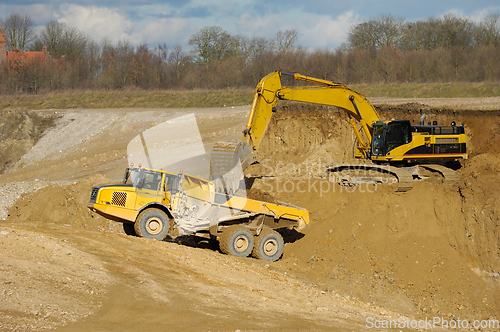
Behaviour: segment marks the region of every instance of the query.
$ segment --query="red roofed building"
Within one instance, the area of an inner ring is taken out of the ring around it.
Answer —
[[[45,46],[43,47],[41,52],[33,52],[11,51],[7,52],[7,47],[6,34],[3,33],[3,27],[0,27],[0,66],[9,61],[23,61],[24,63],[29,62],[46,62],[50,57]]]
[[[20,59],[22,60],[31,61],[39,61],[43,62],[49,59],[50,57],[47,51],[45,46],[44,45],[41,52],[7,52],[7,61]]]

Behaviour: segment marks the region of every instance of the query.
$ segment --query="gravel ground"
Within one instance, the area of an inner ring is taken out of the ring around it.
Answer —
[[[375,105],[402,105],[408,103],[418,103],[432,107],[462,110],[496,110],[500,109],[500,97],[470,98],[396,98],[374,97],[368,99]]]

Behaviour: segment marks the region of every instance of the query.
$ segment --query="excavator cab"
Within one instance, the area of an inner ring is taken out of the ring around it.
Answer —
[[[412,139],[412,134],[410,121],[406,120],[394,120],[389,122],[379,121],[373,124],[372,149],[372,155],[377,156],[385,156],[392,150],[402,145],[410,143]]]

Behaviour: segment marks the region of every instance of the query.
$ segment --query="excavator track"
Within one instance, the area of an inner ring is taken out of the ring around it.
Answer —
[[[459,177],[457,173],[453,170],[442,165],[434,164],[422,164],[418,166],[426,169],[440,173],[443,177],[443,182],[447,184],[451,184],[456,183],[459,181]]]
[[[327,173],[338,172],[345,170],[356,170],[375,171],[383,173],[390,174],[396,177],[398,181],[398,186],[395,192],[404,192],[409,190],[413,188],[413,178],[412,174],[405,170],[401,168],[396,167],[387,165],[373,165],[369,164],[357,165],[348,164],[346,165],[334,165],[327,168]]]

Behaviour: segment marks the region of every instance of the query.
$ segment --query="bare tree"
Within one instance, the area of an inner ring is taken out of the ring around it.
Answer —
[[[368,21],[363,22],[350,28],[348,35],[348,40],[351,47],[358,48],[367,48],[374,47],[379,48],[396,47],[400,41],[405,21],[401,18],[397,18],[391,15],[383,14],[376,18]]]
[[[449,48],[457,46],[463,48],[467,48],[473,45],[473,23],[469,19],[462,17],[458,17],[451,15],[445,15],[440,22],[438,33],[439,33],[439,42],[440,46]]]
[[[70,61],[75,59],[85,53],[86,47],[89,40],[87,36],[86,36],[75,28],[53,20],[45,24],[40,34],[39,39],[37,42],[37,47],[46,46],[50,54],[56,59],[65,56]]]
[[[273,46],[274,50],[278,53],[285,53],[289,51],[293,51],[297,42],[298,36],[298,31],[294,29],[290,30],[284,30],[286,31],[279,30],[275,35],[273,42]]]
[[[235,56],[241,59],[246,63],[248,63],[256,59],[256,58],[269,51],[271,47],[271,42],[267,39],[263,37],[258,37],[248,38],[240,35],[234,37],[236,41],[235,46]]]
[[[23,16],[16,12],[12,12],[7,18],[3,24],[5,29],[4,31],[7,36],[7,44],[8,50],[13,51],[27,51],[30,47],[36,36],[31,18],[27,15]]]
[[[234,56],[238,46],[237,39],[232,36],[221,28],[216,26],[209,27],[205,27],[191,37],[188,44],[194,46],[194,52],[196,55],[195,60],[203,64],[212,63],[210,62],[223,60],[224,58]]]
[[[263,37],[255,37],[250,40],[250,59],[254,60],[258,58],[264,54],[269,52],[271,47],[271,44],[269,40]]]
[[[377,29],[376,23],[373,19],[369,21],[366,21],[351,27],[350,28],[348,34],[348,41],[349,45],[353,48],[365,48],[376,47],[377,43],[376,31]]]
[[[500,14],[491,14],[484,19],[480,24],[476,31],[476,39],[478,44],[483,45],[496,46],[500,45]]]
[[[191,58],[185,53],[180,45],[176,45],[173,50],[171,50],[168,56],[167,61],[168,66],[172,70],[173,74],[172,80],[174,84],[179,83],[185,73],[187,68],[189,67],[189,63],[191,62]]]
[[[103,51],[107,51],[111,59],[111,63],[113,67],[113,69],[115,88],[123,88],[131,83],[133,65],[134,47],[129,40],[119,40],[115,46],[111,45],[107,49],[103,45]]]
[[[402,28],[404,25],[404,20],[401,18],[397,18],[391,15],[383,14],[377,18],[378,31],[377,38],[377,43],[380,48],[389,47],[396,47],[398,42],[401,37]]]
[[[50,20],[52,21],[47,22],[41,32],[35,44],[34,49],[41,50],[42,46],[46,46],[48,51],[53,55],[57,57],[59,50],[59,46],[62,42],[64,31],[64,26],[55,20]]]

